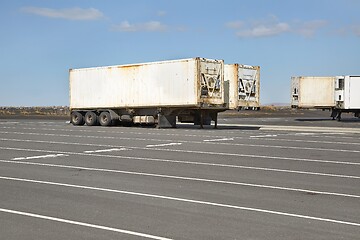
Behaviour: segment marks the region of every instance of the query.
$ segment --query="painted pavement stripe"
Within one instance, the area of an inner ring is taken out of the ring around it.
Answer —
[[[171,240],[168,238],[166,238],[138,232],[132,231],[116,228],[104,226],[93,224],[82,222],[71,220],[54,217],[37,214],[26,212],[19,211],[8,209],[0,208],[0,212],[2,212],[19,215],[30,217],[47,220],[58,222],[75,225],[81,226],[98,229],[115,232],[130,235],[147,238],[149,239],[164,240]]]
[[[129,195],[136,196],[158,199],[181,202],[211,206],[216,207],[234,209],[238,210],[269,214],[281,216],[297,218],[301,219],[314,220],[322,222],[328,222],[334,224],[338,224],[351,226],[360,227],[360,223],[340,220],[328,218],[324,218],[318,217],[299,214],[290,213],[265,209],[247,207],[213,202],[190,199],[160,195],[146,193],[136,192],[121,190],[111,189],[81,185],[69,184],[56,182],[42,181],[30,179],[26,179],[9,177],[0,176],[0,179],[7,180],[23,182],[27,182],[39,184],[44,184],[58,186],[90,190],[109,192]]]

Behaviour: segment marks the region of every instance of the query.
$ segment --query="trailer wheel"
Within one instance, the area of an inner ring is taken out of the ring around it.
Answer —
[[[109,112],[101,112],[101,114],[99,116],[99,122],[101,126],[110,126],[112,122],[111,117]]]
[[[85,115],[85,120],[84,118],[86,125],[90,126],[94,126],[97,125],[98,121],[97,116],[95,113],[96,112],[88,111]]]
[[[71,121],[73,125],[83,125],[84,123],[84,119],[83,115],[79,112],[75,111],[76,112],[72,112],[71,115]]]

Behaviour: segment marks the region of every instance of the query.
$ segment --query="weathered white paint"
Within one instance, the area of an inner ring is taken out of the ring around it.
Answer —
[[[133,108],[156,107],[199,107],[201,103],[218,104],[224,104],[223,75],[223,60],[213,60],[201,58],[199,58],[177,60],[137,64],[77,69],[70,69],[70,108],[75,109],[98,108]],[[205,79],[209,82],[218,79],[219,90],[209,89],[209,97],[201,97],[201,84]]]

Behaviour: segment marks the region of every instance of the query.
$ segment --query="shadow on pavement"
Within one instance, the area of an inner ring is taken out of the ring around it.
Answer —
[[[304,122],[334,122],[332,121],[336,122],[338,120],[333,120],[330,118],[306,118],[302,119],[298,118],[299,119],[295,119],[295,121]],[[342,118],[340,122],[346,122],[344,123],[348,122],[351,123],[356,122],[360,122],[360,118]]]
[[[197,125],[189,125],[181,124],[177,124],[177,129],[185,129],[202,130],[260,130],[260,127],[254,126],[226,126],[219,124],[216,129],[214,127],[214,125],[208,126],[209,125],[205,125],[203,129],[199,128],[201,127]]]

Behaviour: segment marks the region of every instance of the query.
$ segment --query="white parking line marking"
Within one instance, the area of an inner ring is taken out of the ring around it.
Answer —
[[[313,136],[317,134],[322,134],[320,133],[295,133],[294,135],[308,136]]]
[[[120,151],[129,150],[131,149],[123,148],[113,148],[109,149],[95,150],[84,151],[84,153],[98,153],[105,152]]]
[[[80,185],[70,184],[55,182],[44,181],[29,179],[17,178],[0,176],[0,179],[6,180],[44,184],[58,186],[75,188],[116,193],[136,196],[153,198],[156,199],[161,199],[188,203],[205,205],[223,208],[227,208],[239,210],[270,214],[283,216],[303,219],[307,219],[338,224],[360,227],[360,223],[339,220],[326,218],[317,217],[305,215],[283,212],[257,208],[253,208],[241,206],[220,203],[205,201],[182,198],[168,196],[136,192],[121,190],[103,188],[95,187]]]
[[[51,154],[47,155],[34,156],[26,157],[19,157],[11,159],[13,160],[23,160],[34,159],[49,158],[53,158],[65,156],[69,156],[70,155],[62,154]]]
[[[168,144],[163,144],[151,145],[147,145],[146,148],[156,147],[169,146],[182,145],[182,143],[166,143]]]
[[[289,191],[300,192],[313,194],[326,195],[345,197],[356,198],[360,198],[360,196],[358,195],[339,193],[320,191],[305,189],[293,188],[273,186],[272,185],[252,184],[248,183],[238,182],[219,180],[198,178],[178,176],[158,174],[139,172],[135,172],[119,170],[112,169],[94,168],[78,166],[66,165],[52,164],[32,162],[24,162],[14,161],[0,160],[0,162],[4,163],[17,164],[31,165],[40,166],[61,168],[82,170],[103,172],[107,172],[124,174],[135,175],[164,178],[173,179],[193,181],[205,182],[234,185],[251,187],[264,188]]]
[[[199,135],[189,134],[185,134],[162,132],[158,132],[162,130],[157,128],[156,132],[154,132],[147,128],[147,132],[143,132],[125,131],[116,131],[115,133],[119,135],[125,134],[138,135],[145,136],[143,135],[156,136],[170,136],[191,137],[206,137],[210,138],[215,136],[212,135],[202,135],[204,134]],[[73,128],[71,129],[61,129],[61,131],[66,132],[75,132],[98,133],[109,133],[109,131],[100,130],[94,131],[89,130],[91,129],[86,128],[86,130],[83,130],[78,128],[74,129]],[[49,128],[42,128],[42,130],[47,131],[59,131],[59,129]],[[0,126],[0,128],[7,129],[19,129],[19,127],[14,127]],[[24,127],[21,129],[28,130],[39,130],[38,128],[34,128]],[[221,137],[225,138],[227,136],[218,136],[217,134],[217,137]],[[184,131],[186,131],[185,128]]]
[[[272,137],[277,137],[277,135],[260,135],[258,136],[250,136],[250,138],[259,138]]]
[[[222,138],[220,139],[214,139],[202,140],[205,142],[210,142],[225,141],[232,141],[235,139],[233,138]]]
[[[360,143],[354,142],[343,142],[325,141],[308,140],[296,139],[290,139],[272,138],[267,138],[265,137],[260,140],[272,141],[281,142],[279,141],[286,142],[292,142],[309,143],[316,143],[325,144],[350,145],[360,145]],[[251,140],[252,139],[262,138],[260,136],[256,137],[257,136],[251,136]],[[269,135],[266,137],[277,136],[275,135]]]
[[[265,171],[269,171],[291,173],[302,174],[315,175],[327,177],[352,178],[359,179],[359,176],[354,176],[342,175],[323,173],[310,172],[281,169],[263,168],[238,165],[201,162],[190,161],[182,160],[174,160],[154,158],[135,157],[125,156],[108,155],[90,154],[81,153],[73,152],[60,152],[62,153],[78,155],[88,155],[93,156],[114,158],[127,159],[131,159],[145,161],[164,162],[182,164],[188,164],[209,166],[220,167],[247,169]],[[181,152],[188,152],[200,154],[207,154],[235,156],[255,158],[276,159],[283,160],[311,162],[328,163],[334,164],[355,165],[360,165],[360,163],[352,162],[345,162],[322,160],[300,159],[295,158],[277,157],[254,155],[233,154],[223,153],[211,152],[191,151],[183,151]],[[0,147],[2,149],[24,151],[49,152],[58,152],[60,151],[38,150],[26,149],[14,148]],[[147,148],[153,150],[162,150],[155,148]],[[90,145],[88,144],[74,144],[77,145]],[[170,151],[170,149],[166,149],[166,151]],[[56,144],[60,144],[57,141]],[[137,149],[143,149],[142,147]],[[64,144],[69,144],[67,143],[61,143]]]
[[[335,148],[326,148],[300,147],[296,146],[274,145],[255,144],[241,143],[228,143],[216,142],[218,143],[211,142],[207,142],[207,144],[221,144],[231,146],[238,146],[262,148],[269,148],[286,149],[286,150],[290,149],[303,150],[322,151],[337,152],[341,152],[360,153],[360,150],[337,149]],[[136,138],[113,137],[106,137],[94,136],[86,135],[88,136],[78,135],[56,134],[34,133],[11,132],[0,132],[0,133],[7,134],[29,135],[40,136],[45,136],[64,137],[68,137],[75,138],[73,137],[82,138],[107,139],[115,139],[128,140],[149,141],[173,141],[171,140],[152,139]],[[179,141],[179,143],[172,143],[153,145],[148,145],[147,147],[163,146],[167,146],[167,144],[172,145],[181,145],[182,143],[199,144],[204,144],[204,141]]]
[[[155,151],[165,151],[174,152],[191,153],[202,154],[213,155],[230,156],[245,157],[254,158],[275,159],[285,160],[298,161],[311,162],[332,163],[343,164],[356,165],[360,165],[360,163],[356,162],[343,162],[339,161],[319,160],[306,159],[298,158],[285,157],[267,156],[261,155],[241,154],[236,153],[218,152],[197,151],[189,150],[181,150],[175,149],[161,148],[163,149],[157,148],[148,148]]]
[[[160,129],[155,130],[158,132],[153,132],[149,129],[146,129],[150,132],[117,131],[116,133],[121,134],[144,135],[168,136],[196,137],[201,137],[208,138],[215,137],[211,135],[194,135],[186,134],[164,133],[165,132],[159,133]],[[305,136],[315,138],[329,138],[334,139],[334,136],[325,136],[328,135],[337,135],[335,139],[353,139],[358,140],[358,137],[350,137],[338,136],[346,133],[290,133],[288,134],[277,134],[277,136],[283,135],[284,136]],[[355,145],[359,145],[360,143],[355,142],[323,141],[316,141],[317,143],[332,144]],[[266,140],[285,141],[289,142],[300,141],[306,143],[312,143],[312,141],[303,139],[302,140],[290,139],[273,139],[263,138]],[[110,133],[107,131],[92,131],[88,129],[84,130],[77,128],[76,130],[77,132],[96,133]],[[237,132],[227,132],[230,134],[236,134],[236,139],[242,139],[246,140],[250,136],[244,137],[239,137]],[[42,128],[42,130],[51,131],[59,131],[59,129],[47,128]],[[20,129],[17,127],[13,127],[1,126],[0,128],[7,129]],[[74,132],[76,129],[61,129],[61,131],[68,132]],[[33,128],[25,127],[21,129],[30,130],[38,130],[38,128]],[[229,136],[218,136],[217,137],[226,138]],[[184,133],[188,131],[184,129]],[[242,132],[242,136],[245,134]],[[136,137],[134,140],[138,140]],[[221,133],[226,133],[225,131]],[[262,136],[264,135],[259,135]]]
[[[92,224],[83,222],[76,221],[65,219],[54,217],[37,214],[19,211],[1,208],[0,207],[0,212],[2,212],[14,214],[19,215],[36,218],[47,220],[64,223],[92,228],[98,229],[120,233],[130,235],[147,238],[149,239],[164,240],[171,240],[168,238],[166,238],[137,232],[121,229]]]

